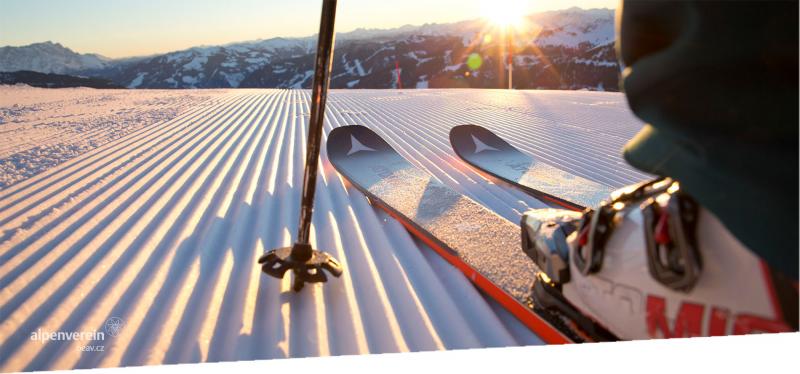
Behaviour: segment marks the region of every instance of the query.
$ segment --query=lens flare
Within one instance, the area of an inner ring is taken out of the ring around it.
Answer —
[[[466,61],[467,66],[472,70],[478,70],[481,66],[483,64],[483,60],[479,54],[477,53],[473,53],[468,56],[468,57]]]
[[[483,17],[496,26],[507,27],[519,27],[522,23],[522,18],[525,12],[525,2],[521,0],[486,0],[482,2],[482,13]]]

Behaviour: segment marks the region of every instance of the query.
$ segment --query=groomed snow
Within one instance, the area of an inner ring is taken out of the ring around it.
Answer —
[[[256,265],[256,258],[267,249],[290,245],[296,232],[310,96],[307,90],[190,91],[210,98],[184,108],[175,103],[165,106],[181,113],[173,118],[145,126],[0,191],[0,371],[97,367],[434,350],[537,344],[541,342],[498,305],[484,297],[464,276],[410,235],[394,219],[370,206],[364,197],[333,170],[323,148],[312,237],[315,247],[325,249],[344,264],[343,277],[293,293],[288,276],[283,281],[264,276]],[[336,126],[359,124],[373,128],[411,162],[515,223],[528,207],[542,207],[539,201],[507,187],[491,183],[458,159],[450,148],[447,133],[455,125],[470,123],[486,126],[525,152],[581,176],[615,188],[647,177],[623,163],[618,150],[642,125],[630,113],[621,93],[477,90],[333,90],[329,99],[325,132]],[[29,338],[34,331],[101,331],[112,316],[125,322],[118,336],[105,339],[105,352],[80,352],[81,341],[36,341]],[[94,91],[132,104],[141,91]],[[43,107],[41,117],[50,118],[79,104],[62,98],[62,107]],[[99,101],[84,114],[88,123],[108,109]]]
[[[0,86],[0,191],[11,185],[87,152],[104,144],[150,125],[173,119],[185,111],[215,104],[212,99],[227,91],[221,90],[192,91],[188,90],[98,90],[86,88],[62,89],[44,89],[21,86]]]

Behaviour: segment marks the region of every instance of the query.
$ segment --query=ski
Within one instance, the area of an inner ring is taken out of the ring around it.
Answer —
[[[595,207],[614,190],[609,187],[571,174],[540,161],[522,152],[486,128],[475,125],[460,125],[451,129],[449,137],[454,151],[459,157],[480,171],[536,197],[564,208],[579,211],[589,207]]]
[[[328,136],[327,145],[328,157],[335,169],[355,187],[366,195],[374,206],[380,207],[406,227],[408,231],[428,245],[467,276],[473,283],[502,305],[547,343],[566,343],[585,340],[581,335],[573,331],[558,317],[532,304],[531,289],[539,270],[521,249],[521,232],[519,226],[505,219],[471,199],[447,187],[425,171],[412,165],[377,134],[364,126],[346,126],[333,129]]]

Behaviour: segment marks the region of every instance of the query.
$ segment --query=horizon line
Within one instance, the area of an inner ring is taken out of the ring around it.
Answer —
[[[221,44],[200,44],[189,46],[185,48],[172,50],[161,52],[154,52],[150,54],[132,55],[117,57],[111,57],[95,52],[81,52],[71,48],[57,41],[48,40],[21,45],[14,45],[8,44],[0,47],[1,48],[21,48],[38,44],[50,43],[59,45],[75,53],[82,55],[94,55],[111,61],[138,58],[144,58],[190,50],[196,48],[223,47],[238,44],[251,43],[275,39],[303,39],[312,38],[318,35],[318,33],[314,33],[306,36],[277,36],[245,40],[232,41]],[[421,24],[406,24],[399,26],[384,29],[360,27],[346,31],[338,31],[334,34],[344,34],[351,33],[362,30],[365,31],[389,31],[406,27],[421,27],[429,25],[445,25],[482,20],[487,21],[483,16],[477,18],[467,19],[458,21],[441,23],[435,22],[428,22]],[[587,11],[596,10],[614,10],[617,8],[583,8],[576,6],[566,8],[549,10],[526,14],[525,17],[547,13],[565,11],[575,9]]]

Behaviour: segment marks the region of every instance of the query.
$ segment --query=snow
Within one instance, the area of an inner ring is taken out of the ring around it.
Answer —
[[[193,56],[194,54],[193,50],[189,50],[183,51],[170,53],[166,55],[166,61],[169,62],[174,62],[180,60],[184,60],[188,58]]]
[[[551,30],[555,32],[537,38],[529,43],[541,46],[550,45],[558,45],[575,48],[582,43],[589,43],[596,46],[610,43],[615,40],[614,23],[614,11],[607,9],[593,9],[585,10],[577,8],[573,8],[565,10],[545,12],[534,15],[533,22],[546,30]]]
[[[136,88],[142,84],[144,77],[148,74],[144,72],[139,72],[141,73],[138,73],[136,78],[134,78],[128,86],[128,88]]]
[[[526,16],[535,33],[542,32],[537,38],[520,38],[516,41],[521,45],[526,44],[532,44],[540,46],[551,45],[561,45],[573,48],[584,42],[593,45],[603,45],[614,41],[614,9],[587,9],[571,8],[569,9],[543,12]],[[422,42],[426,36],[453,36],[460,37],[462,46],[468,48],[494,27],[482,19],[476,19],[458,22],[439,24],[434,23],[415,26],[408,25],[393,29],[383,30],[365,30],[361,29],[350,33],[338,34],[337,37],[346,36],[346,40],[355,40],[361,38],[369,38],[406,36],[407,40],[414,42]]]
[[[420,79],[416,84],[416,88],[419,89],[424,89],[428,88],[428,86],[427,75],[423,75],[418,78]]]
[[[293,88],[297,89],[302,88],[303,84],[307,81],[312,78],[314,71],[312,70],[308,70],[303,74],[297,74],[291,79],[289,84],[289,88]]]
[[[527,54],[522,54],[513,56],[514,60],[514,65],[519,66],[526,67],[538,64],[540,60],[539,56]]]
[[[190,62],[184,65],[183,66],[183,70],[190,70],[201,71],[203,70],[203,66],[208,62],[208,57],[206,56],[198,56],[193,58]]]
[[[434,58],[427,57],[429,58],[425,58],[419,57],[417,54],[419,53],[424,55],[425,51],[413,51],[408,53],[405,55],[417,61],[416,65],[418,66],[424,63],[433,59]]]
[[[241,46],[253,48],[263,48],[272,51],[283,49],[299,48],[306,51],[310,51],[311,48],[317,40],[315,35],[310,37],[294,38],[286,38],[278,37],[270,39],[231,44],[234,46]]]
[[[332,169],[323,146],[312,234],[313,245],[329,252],[345,266],[343,276],[293,294],[289,277],[280,281],[262,274],[254,261],[267,249],[290,245],[295,234],[302,181],[310,90],[50,90],[2,86],[0,93],[1,164],[8,165],[9,157],[42,144],[77,144],[73,156],[46,166],[34,155],[19,164],[21,176],[0,189],[0,341],[0,371],[59,369],[417,351],[541,344],[540,340],[424,244],[412,238],[398,222],[374,207]],[[514,223],[527,208],[543,206],[537,199],[489,181],[455,157],[447,140],[450,127],[468,122],[485,126],[527,153],[564,170],[615,188],[647,177],[624,164],[618,150],[643,125],[629,112],[623,94],[600,92],[429,89],[425,90],[332,90],[324,130],[351,124],[367,125],[387,140],[399,153],[449,187],[468,196]],[[80,331],[101,329],[112,315],[125,321],[120,334],[105,341],[105,353],[80,352],[76,341],[35,342],[29,338],[32,331]],[[122,121],[132,129],[112,128]]]
[[[190,75],[183,75],[181,79],[184,83],[192,85],[196,84],[199,80],[195,77]]]
[[[367,74],[363,68],[359,59],[356,59],[352,62],[354,62],[355,68],[359,76],[363,77],[364,76]]]
[[[36,43],[20,47],[5,46],[0,48],[0,71],[9,71],[29,70],[46,73],[57,73],[62,74],[77,70],[102,68],[106,66],[107,58],[94,54],[79,54],[59,44],[48,41],[41,43]]]
[[[576,59],[573,61],[577,64],[592,65],[597,66],[614,67],[618,66],[617,62],[613,61],[601,61],[589,59]]]
[[[236,52],[241,53],[246,53],[250,51],[250,48],[246,47],[242,45],[228,45],[230,46],[226,46],[226,49]]]
[[[246,76],[242,73],[234,73],[220,72],[220,74],[224,76],[230,87],[237,88],[241,82],[245,77]]]
[[[369,61],[370,60],[381,52],[388,50],[395,50],[395,47],[393,46],[383,46],[377,50],[365,59],[365,61]]]
[[[443,71],[456,71],[461,68],[464,64],[463,63],[459,63],[457,64],[449,65],[444,68]]]
[[[249,57],[251,58],[246,58],[245,61],[246,62],[250,64],[261,65],[263,65],[269,62],[269,58],[267,57]]]
[[[178,82],[172,77],[165,79],[165,82],[168,83],[174,87],[172,88],[177,88],[178,84]]]
[[[351,62],[347,59],[347,55],[346,54],[341,57],[344,68],[344,72],[333,77],[335,78],[343,75],[347,75],[361,77],[365,76],[367,73],[363,68],[359,59],[356,59]]]
[[[0,190],[30,177],[140,129],[171,119],[188,110],[212,104],[212,97],[224,91],[118,90],[98,90],[82,88],[50,90],[25,86],[0,86],[0,168]]]

